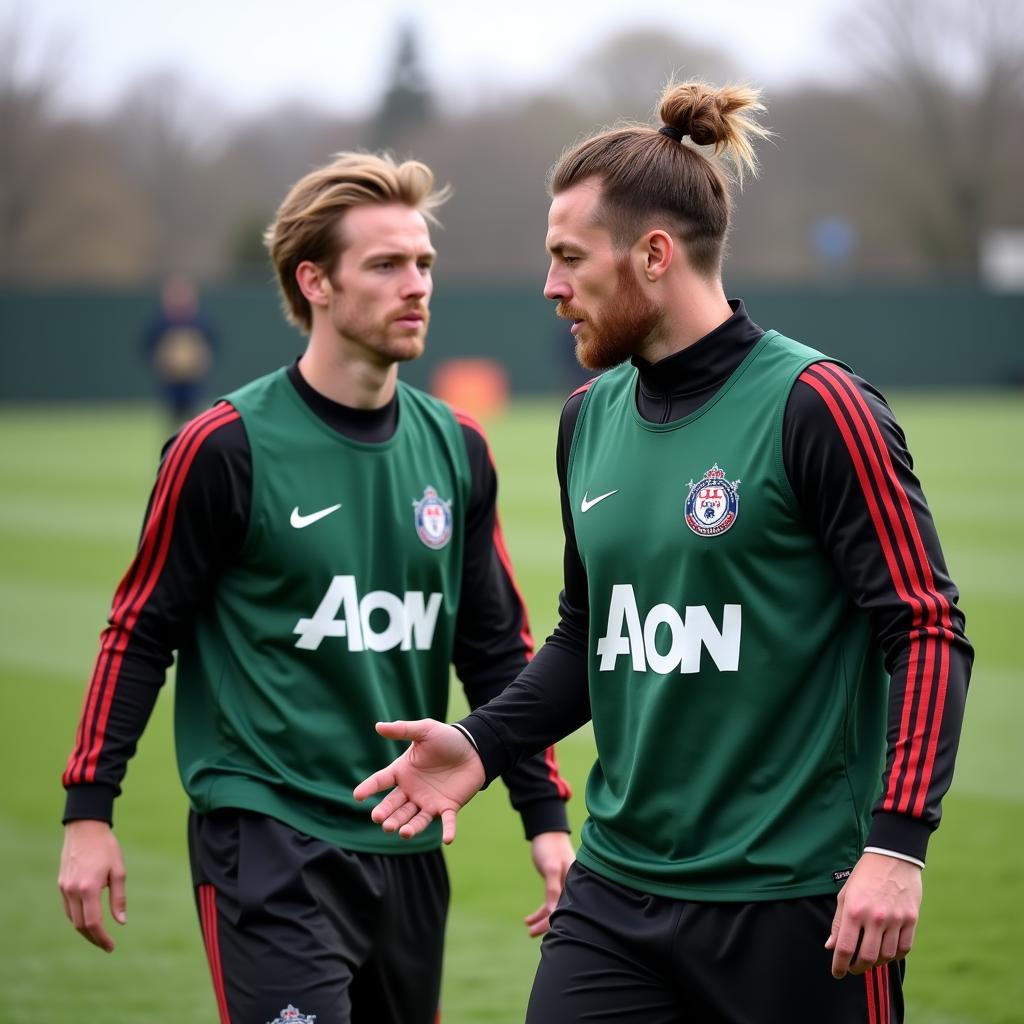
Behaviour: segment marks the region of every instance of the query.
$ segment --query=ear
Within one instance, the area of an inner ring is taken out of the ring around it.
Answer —
[[[328,305],[328,297],[331,286],[321,268],[309,260],[300,263],[295,272],[295,279],[303,295],[312,306],[324,308]]]
[[[637,243],[640,249],[641,265],[641,273],[652,283],[657,281],[668,271],[674,256],[674,241],[669,233],[661,229],[656,229],[646,233]]]

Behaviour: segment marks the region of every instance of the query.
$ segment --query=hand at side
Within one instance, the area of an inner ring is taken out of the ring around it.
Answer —
[[[113,951],[115,945],[105,927],[102,905],[102,889],[109,888],[110,913],[119,924],[126,924],[125,868],[121,850],[109,824],[104,821],[90,820],[75,820],[66,825],[58,883],[66,914],[78,932],[90,942],[109,953]]]
[[[576,857],[568,832],[554,831],[537,834],[531,841],[531,852],[534,865],[544,882],[545,890],[544,901],[539,907],[525,918],[525,923],[531,936],[539,936],[549,930],[549,919],[560,898],[566,874]]]
[[[921,867],[912,863],[877,853],[864,853],[838,896],[837,909],[825,948],[833,951],[832,974],[840,979],[848,973],[862,974],[873,967],[905,958],[912,947],[922,899]]]

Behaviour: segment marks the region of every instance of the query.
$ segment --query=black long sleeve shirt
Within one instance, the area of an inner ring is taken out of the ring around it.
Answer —
[[[128,639],[114,674],[94,672],[73,753],[64,777],[67,793],[64,821],[86,818],[112,821],[113,804],[130,758],[149,718],[168,667],[199,606],[240,551],[247,531],[253,484],[249,444],[240,418],[228,418],[204,438],[184,480],[164,561],[137,617],[129,622],[115,601],[107,630],[121,630]],[[528,620],[504,551],[496,512],[497,478],[485,437],[477,424],[459,417],[471,472],[471,493],[466,515],[462,581],[452,660],[473,709],[495,697],[526,665],[533,652]],[[564,803],[570,792],[560,773],[550,745],[503,772],[513,806],[520,812],[528,839],[546,831],[568,830]],[[325,423],[351,439],[369,443],[386,441],[396,429],[399,412],[397,396],[381,409],[363,410],[343,406],[314,391],[293,363],[287,375],[302,398]],[[144,574],[134,562],[125,579]],[[150,518],[158,491],[155,487],[146,518]]]
[[[811,368],[794,383],[782,422],[784,467],[806,522],[854,603],[867,612],[891,677],[887,735],[888,755],[866,847],[924,861],[929,836],[939,822],[941,800],[951,780],[973,655],[933,522],[902,431],[881,394],[860,377],[840,370],[845,390],[839,395]],[[488,781],[522,755],[569,733],[589,720],[588,670],[589,607],[587,577],[576,543],[566,484],[569,451],[586,386],[569,397],[560,416],[556,457],[564,534],[564,588],[560,596],[558,626],[523,674],[499,699],[460,721],[480,751]],[[764,333],[747,315],[742,303],[732,302],[733,316],[697,343],[654,364],[634,358],[640,377],[635,401],[641,415],[650,422],[669,423],[695,412],[715,395]],[[850,425],[850,405],[868,410],[874,456],[891,464],[891,481],[883,485],[858,473],[865,442]],[[926,625],[921,616],[922,600],[906,579],[928,580],[927,591],[945,610],[936,625]],[[915,657],[916,641],[926,635],[937,639],[938,655],[931,663]],[[905,525],[920,545],[904,551],[894,539],[905,535]],[[911,747],[927,752],[924,760],[907,753]]]

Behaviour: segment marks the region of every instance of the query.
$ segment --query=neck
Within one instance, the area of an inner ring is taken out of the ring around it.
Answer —
[[[650,363],[655,363],[691,346],[730,318],[732,310],[728,303],[720,278],[716,277],[711,281],[690,276],[686,281],[674,284],[670,293],[671,299],[666,305],[663,321],[647,340],[638,355]]]
[[[346,341],[333,332],[327,338],[315,325],[306,349],[298,364],[303,377],[314,390],[335,402],[357,409],[375,409],[386,405],[395,394],[398,364],[374,358],[373,354]]]

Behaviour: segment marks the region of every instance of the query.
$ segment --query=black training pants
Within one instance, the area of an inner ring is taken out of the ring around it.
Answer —
[[[832,954],[824,949],[837,902],[834,895],[757,903],[707,903],[677,900],[647,894],[619,885],[577,864],[569,872],[563,894],[541,948],[541,959],[528,1009],[527,1024],[573,1024],[577,1022],[656,1024],[899,1024],[903,1019],[902,962],[836,981],[830,973]]]
[[[273,819],[246,811],[222,810],[204,815],[189,815],[189,845],[197,903],[221,1024],[305,1024],[315,1018],[315,1024],[434,1024],[437,1017],[445,924],[449,894],[447,873],[441,853],[380,855],[347,851],[300,833]]]

